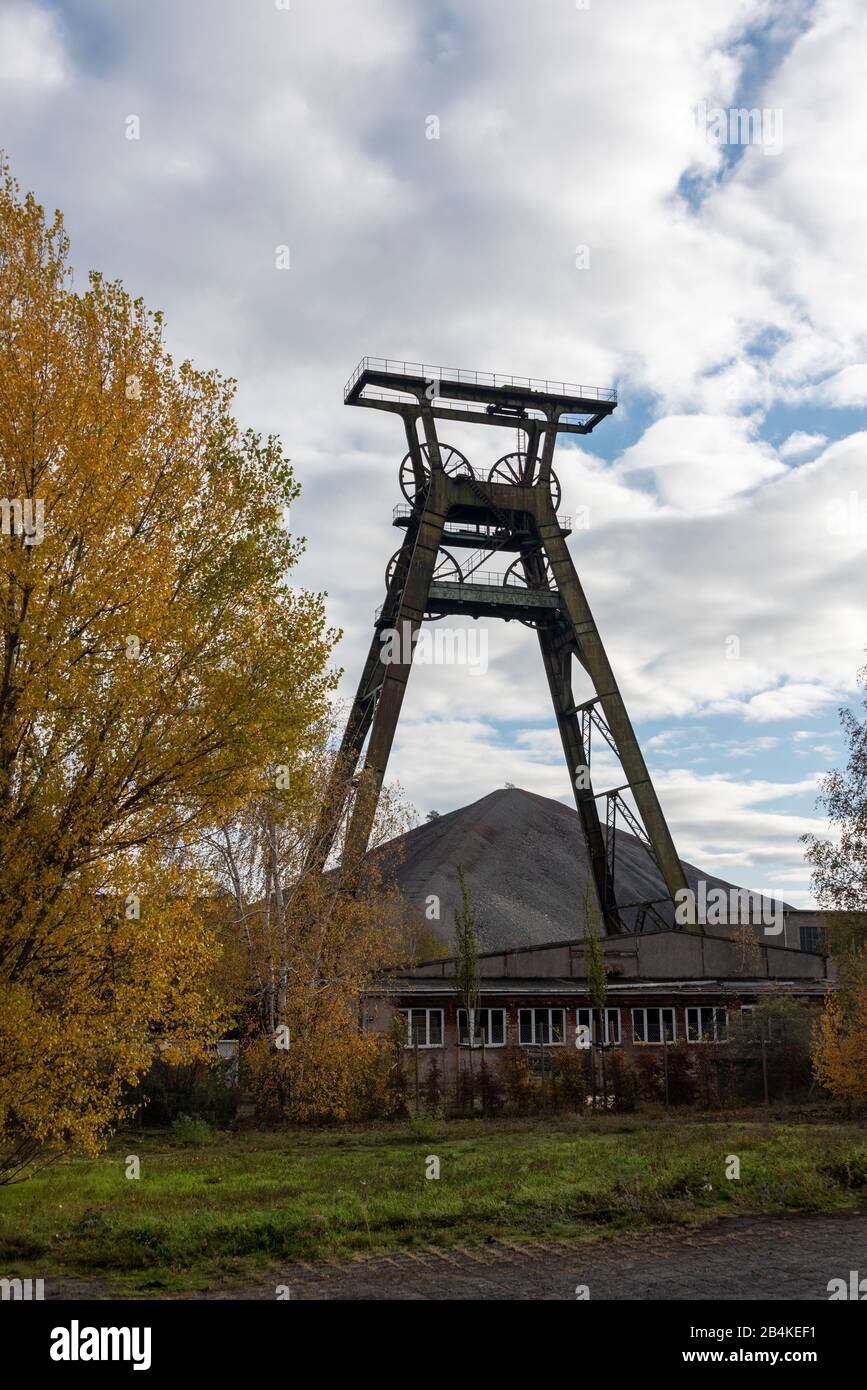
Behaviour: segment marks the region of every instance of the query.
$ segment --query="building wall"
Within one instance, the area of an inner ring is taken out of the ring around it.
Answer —
[[[672,931],[601,939],[609,985],[609,1007],[620,1009],[620,1050],[626,1058],[663,1045],[633,1041],[632,1008],[673,1008],[677,1041],[686,1040],[686,1010],[691,1007],[725,1007],[733,1017],[771,991],[809,999],[819,1008],[835,975],[827,954],[800,949],[801,932],[790,919],[785,935],[743,941],[707,928],[706,932]],[[575,1046],[577,1008],[588,1008],[585,943],[580,940],[482,954],[479,958],[482,1007],[502,1007],[506,1010],[507,1045],[522,1045],[518,1035],[519,1009],[562,1007],[566,1012],[566,1041],[547,1047],[554,1054]],[[371,1007],[371,1025],[387,1032],[396,1007],[443,1010],[443,1040],[440,1045],[418,1047],[418,1065],[422,1080],[435,1056],[446,1084],[453,1080],[458,1062],[470,1049],[458,1046],[457,1005],[454,990],[455,961],[450,959],[426,963],[398,982]],[[493,1066],[506,1048],[487,1047],[486,1058]],[[815,913],[789,916],[815,921]],[[696,1051],[708,1044],[687,1044]]]
[[[627,1060],[644,1051],[661,1052],[662,1043],[634,1041],[632,1009],[674,1009],[676,1043],[687,1041],[687,1009],[699,1007],[726,1008],[731,1024],[739,1017],[742,1005],[754,1005],[766,993],[745,987],[743,992],[695,991],[685,998],[681,990],[674,985],[671,990],[633,991],[626,997],[609,992],[608,1007],[620,1011],[620,1042],[617,1048]],[[442,1044],[418,1046],[419,1077],[423,1080],[435,1056],[444,1082],[449,1085],[454,1079],[457,1067],[465,1062],[469,1049],[458,1045],[458,1003],[452,991],[417,994],[410,990],[371,1001],[365,1015],[367,1025],[387,1034],[397,1009],[442,1010]],[[485,1060],[495,1068],[508,1046],[526,1046],[519,1038],[519,1011],[525,1009],[563,1009],[565,1014],[565,1042],[546,1044],[546,1052],[554,1055],[576,1047],[577,1010],[591,1007],[587,994],[577,988],[574,993],[550,994],[517,992],[510,994],[482,995],[481,1007],[505,1010],[506,1040],[505,1045],[485,1047]],[[790,991],[793,997],[807,997],[813,1007],[821,1008],[823,993],[805,994],[795,986]],[[416,1049],[409,1046],[406,1050],[409,1078],[413,1075]],[[698,1052],[708,1044],[687,1042],[690,1051]],[[473,1055],[478,1058],[482,1049],[476,1048]]]

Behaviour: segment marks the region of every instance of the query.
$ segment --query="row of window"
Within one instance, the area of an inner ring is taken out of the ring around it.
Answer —
[[[518,1040],[521,1045],[562,1045],[566,1040],[567,1009],[555,1008],[522,1008],[518,1010]],[[632,1009],[632,1035],[634,1044],[658,1044],[677,1041],[676,1015],[673,1007],[642,1007]],[[728,1016],[725,1007],[688,1006],[686,1010],[686,1040],[691,1043],[728,1041]],[[444,1039],[443,1008],[413,1008],[397,1010],[406,1018],[408,1047],[441,1047]],[[589,1008],[577,1008],[576,1012],[576,1030],[586,1029],[584,1036],[588,1041],[592,1032],[594,1041],[616,1046],[621,1044],[621,1012],[619,1008],[606,1008],[601,1018]],[[506,1010],[501,1008],[484,1008],[474,1011],[473,1046],[503,1047],[507,1042]],[[470,1046],[470,1031],[467,1010],[460,1008],[458,1012],[458,1039],[461,1046]],[[742,1014],[752,1013],[753,1005],[742,1006]]]

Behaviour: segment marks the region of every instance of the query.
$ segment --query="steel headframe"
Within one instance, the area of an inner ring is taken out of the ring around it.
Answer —
[[[402,417],[408,450],[405,463],[407,505],[396,510],[393,523],[405,532],[402,546],[390,566],[385,600],[376,615],[371,643],[348,720],[316,839],[317,853],[323,865],[333,843],[342,810],[355,790],[341,864],[345,880],[351,884],[365,854],[410,672],[414,642],[424,620],[452,614],[518,620],[535,629],[590,862],[596,907],[608,932],[641,931],[649,920],[656,928],[669,926],[659,909],[687,887],[686,878],[648,770],[566,542],[569,531],[555,515],[552,462],[558,434],[590,432],[617,407],[613,390],[365,357],[346,385],[346,404],[389,411]],[[492,479],[480,480],[464,456],[450,449],[446,471],[436,421],[455,419],[482,425],[519,427],[526,437],[526,451],[508,457]],[[664,882],[666,897],[618,905],[615,890],[616,821],[618,814],[648,853]],[[594,792],[589,772],[593,731],[601,735],[620,762],[626,783],[607,792]],[[481,558],[499,551],[515,552],[508,583],[492,583],[480,570]],[[471,558],[445,578],[434,574],[444,543],[450,550],[474,548]],[[593,685],[593,698],[577,706],[572,693],[571,662],[576,657]],[[384,661],[384,633],[404,634]],[[606,804],[604,833],[597,804],[603,796]],[[363,776],[357,772],[366,741]]]

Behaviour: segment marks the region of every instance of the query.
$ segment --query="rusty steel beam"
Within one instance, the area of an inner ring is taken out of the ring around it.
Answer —
[[[412,664],[412,643],[423,621],[446,516],[448,479],[439,462],[439,449],[434,437],[431,453],[431,476],[404,585],[395,609],[393,627],[400,636],[396,660],[381,661],[382,646],[378,643],[377,655],[383,674],[375,703],[364,767],[347,831],[344,853],[344,878],[351,882],[356,875],[368,843]],[[408,644],[403,638],[408,633]]]
[[[688,887],[682,866],[599,632],[564,539],[560,533],[548,493],[540,490],[539,525],[540,536],[581,652],[583,663],[592,681],[631,791],[652,845],[669,894],[675,902],[677,893]]]

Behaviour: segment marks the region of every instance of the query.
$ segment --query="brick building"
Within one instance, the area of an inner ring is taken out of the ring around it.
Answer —
[[[608,996],[604,1023],[605,1041],[628,1056],[638,1050],[661,1048],[665,1042],[684,1042],[691,1048],[728,1041],[734,1022],[770,995],[805,1000],[819,1008],[833,980],[833,964],[823,950],[818,914],[789,910],[780,936],[747,944],[727,933],[674,931],[605,938],[600,941],[608,977]],[[575,1045],[579,1027],[591,1027],[584,942],[579,940],[483,952],[479,957],[480,1009],[475,1031],[477,1047],[484,1028],[486,1060],[491,1064],[510,1045],[555,1052]],[[422,1076],[435,1055],[445,1082],[451,1080],[469,1041],[468,1023],[456,993],[454,958],[425,962],[409,973],[392,975],[369,995],[365,1010],[365,1025],[387,1032],[396,1010],[407,1018],[408,1047],[418,1043]]]

